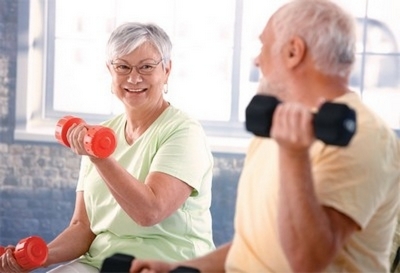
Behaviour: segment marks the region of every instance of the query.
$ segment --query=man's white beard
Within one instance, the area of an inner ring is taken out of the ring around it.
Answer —
[[[279,82],[272,83],[266,78],[265,77],[261,77],[259,81],[258,87],[257,90],[257,94],[268,95],[278,97],[282,96],[285,89],[284,83],[277,83]]]
[[[266,95],[270,92],[268,92],[269,90],[269,83],[265,77],[261,77],[259,81],[257,90],[257,94],[261,94]]]

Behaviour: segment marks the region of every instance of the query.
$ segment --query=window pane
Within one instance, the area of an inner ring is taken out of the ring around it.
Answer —
[[[349,83],[350,89],[358,93],[359,94],[361,94],[361,90],[363,79],[363,71],[362,67],[363,63],[363,55],[359,53],[357,54],[356,55],[356,60],[353,66],[352,73],[351,72]]]
[[[205,47],[176,47],[175,54],[172,66],[172,75],[170,76],[168,97],[167,98],[171,103],[201,120],[229,121],[231,108],[231,94],[232,90],[231,81],[231,69],[232,48]]]
[[[397,13],[400,9],[400,1],[392,1],[368,0],[368,13],[367,36],[365,66],[364,89],[362,93],[363,100],[389,123],[392,128],[396,129],[400,129],[400,52],[399,48],[400,42],[400,18]]]
[[[260,52],[261,44],[259,40],[259,36],[263,30],[270,16],[282,5],[289,1],[285,0],[266,1],[262,0],[245,0],[243,3],[243,11],[242,38],[241,66],[240,96],[239,110],[238,112],[240,121],[245,121],[245,110],[250,100],[255,94],[258,84],[258,80],[260,73],[254,65],[254,60]]]
[[[56,1],[56,25],[54,69],[54,99],[53,103],[55,111],[71,111],[109,115],[121,111],[121,104],[110,98],[110,76],[105,68],[105,45],[108,37],[113,28],[126,21],[155,22],[165,29],[170,36],[173,44],[172,59],[173,63],[170,78],[168,99],[174,104],[199,119],[206,120],[229,121],[231,109],[231,84],[234,18],[235,14],[235,1],[228,0],[210,1],[163,0],[135,1],[130,0],[84,1]],[[75,98],[80,98],[78,104]]]
[[[193,1],[181,0],[177,2],[174,20],[175,20],[173,36],[174,49],[172,70],[169,85],[169,99],[173,104],[190,113],[195,117],[201,120],[229,121],[231,110],[231,95],[232,91],[231,80],[233,49],[235,2],[231,0],[207,1]]]
[[[54,82],[54,108],[59,111],[72,112],[91,113],[107,115],[116,110],[112,108],[113,104],[109,101],[115,101],[114,97],[111,93],[111,87],[108,73],[103,56],[104,56],[104,47],[99,47],[97,42],[68,39],[56,40],[55,49]]]
[[[105,65],[105,46],[109,33],[113,27],[114,20],[113,20],[115,4],[113,1],[97,1],[93,0],[83,1],[72,0],[70,1],[56,1],[54,56],[54,64],[48,64],[53,73],[53,85],[49,90],[53,95],[53,106],[55,111],[88,113],[108,115],[121,110],[111,92],[109,75]]]
[[[368,12],[367,16],[372,19],[368,31],[368,38],[367,51],[383,53],[395,52],[400,53],[399,45],[400,39],[400,19],[399,15],[400,5],[400,1],[396,0],[390,0],[386,1],[378,0],[369,0],[368,5]]]
[[[400,129],[400,94],[399,77],[400,73],[399,69],[400,57],[386,56],[381,56],[369,56],[366,58],[365,69],[365,88],[362,93],[362,97],[365,102],[381,116],[385,119],[392,128],[396,129]]]

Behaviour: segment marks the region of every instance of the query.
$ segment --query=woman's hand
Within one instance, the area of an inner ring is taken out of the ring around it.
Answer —
[[[84,143],[84,138],[87,133],[89,124],[81,123],[79,124],[72,124],[67,133],[67,138],[68,142],[70,145],[71,150],[78,155],[91,155],[86,151]]]
[[[16,273],[25,272],[18,264],[13,254],[15,248],[16,247],[11,245],[6,247],[5,252],[1,257],[0,255],[0,273]]]

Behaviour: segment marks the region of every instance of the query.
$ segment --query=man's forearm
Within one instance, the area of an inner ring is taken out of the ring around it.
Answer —
[[[290,257],[290,263],[295,270],[299,264],[302,270],[309,270],[309,266],[313,266],[312,270],[320,267],[324,267],[329,260],[332,252],[332,233],[327,215],[315,195],[312,179],[311,168],[311,164],[307,153],[300,156],[292,155],[280,151],[280,187],[278,217],[280,237],[283,249],[288,257]],[[309,261],[312,265],[307,265]]]
[[[211,272],[215,273],[220,272],[225,272],[225,263],[229,250],[231,246],[231,243],[227,243],[217,248],[215,251],[214,251],[201,257],[179,264],[180,266],[184,266],[193,267],[199,269],[201,273]]]

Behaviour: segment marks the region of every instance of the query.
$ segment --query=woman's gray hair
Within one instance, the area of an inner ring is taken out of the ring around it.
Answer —
[[[296,35],[302,38],[305,42],[318,70],[326,74],[344,77],[348,77],[355,61],[356,40],[355,23],[355,18],[351,15],[347,13],[339,6],[327,0],[294,0],[284,6],[273,16],[272,21],[274,31],[276,39],[275,50],[280,50],[283,45],[292,37]]]
[[[168,35],[162,28],[155,24],[151,23],[146,24],[135,22],[128,22],[117,27],[111,34],[107,43],[106,52],[107,64],[114,60],[130,53],[145,43],[150,43],[157,49],[161,56],[164,66],[170,60],[171,56],[172,44]]]

